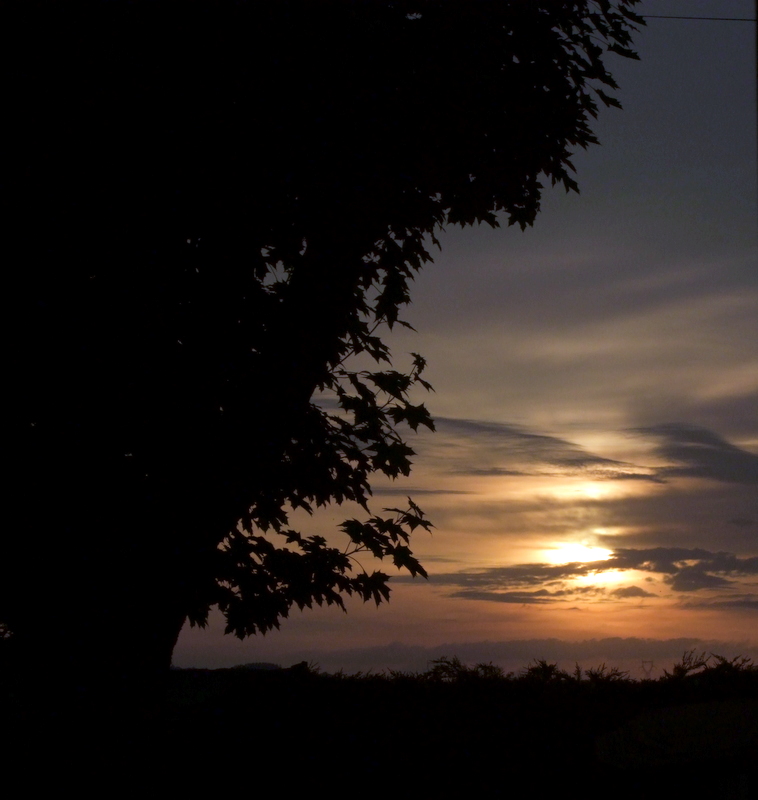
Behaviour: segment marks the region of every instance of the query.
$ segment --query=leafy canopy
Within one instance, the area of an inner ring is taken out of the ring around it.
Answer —
[[[597,114],[597,102],[620,106],[606,90],[618,88],[602,61],[607,50],[631,58],[630,31],[641,20],[631,12],[632,2],[420,2],[288,4],[266,17],[266,37],[276,77],[263,89],[267,128],[266,213],[271,209],[271,237],[265,241],[265,262],[269,269],[283,268],[290,281],[302,266],[299,258],[336,215],[338,231],[353,226],[362,231],[359,271],[346,279],[355,286],[350,313],[317,387],[335,393],[342,416],[330,416],[311,407],[333,460],[329,479],[316,492],[293,485],[286,500],[310,510],[312,503],[350,499],[366,505],[371,472],[408,475],[412,452],[397,432],[399,423],[434,428],[425,406],[411,406],[407,394],[416,382],[431,389],[420,377],[425,361],[416,354],[410,376],[393,371],[350,373],[342,366],[350,355],[367,353],[378,362],[389,362],[389,351],[374,331],[382,324],[392,327],[409,296],[412,274],[431,258],[424,243],[442,224],[498,223],[497,213],[505,213],[509,224],[531,225],[539,209],[542,175],[575,191],[570,152],[597,142],[589,123]],[[331,575],[340,578],[328,592],[290,585],[270,618],[284,614],[292,596],[300,607],[314,601],[342,604],[341,594],[353,591],[378,602],[389,595],[384,573],[348,578],[346,554],[366,550],[416,574],[426,575],[407,547],[410,530],[430,525],[412,502],[409,511],[394,510],[396,519],[349,520],[341,525],[353,548],[340,555],[319,539],[279,529],[306,553],[329,561],[314,587]],[[255,592],[255,616],[230,592],[220,604],[238,634],[260,628],[260,592]],[[246,517],[246,533],[230,534],[242,548],[266,547],[270,558],[287,558],[251,531],[267,522],[254,506]],[[241,560],[231,586],[243,587],[248,565]],[[296,575],[294,564],[267,574]]]
[[[24,245],[20,258],[19,389],[25,422],[18,462],[22,502],[40,513],[25,516],[18,547],[25,566],[6,581],[0,613],[14,631],[65,596],[61,627],[100,597],[92,626],[110,624],[119,603],[124,614],[147,614],[133,597],[134,575],[143,576],[145,605],[161,603],[201,625],[216,603],[237,636],[271,629],[295,605],[338,604],[350,593],[378,603],[389,596],[387,574],[354,572],[354,555],[364,550],[418,576],[427,574],[408,548],[412,531],[431,527],[416,504],[340,525],[349,542],[344,550],[289,526],[288,511],[351,501],[368,510],[372,474],[408,475],[413,453],[400,431],[434,426],[426,407],[410,402],[415,387],[428,388],[418,354],[409,375],[394,371],[380,331],[399,323],[414,275],[430,258],[426,244],[444,224],[533,224],[545,179],[575,191],[571,152],[597,142],[590,126],[600,103],[618,106],[604,61],[608,52],[631,58],[630,34],[642,20],[631,11],[637,0],[428,0],[221,2],[135,0],[129,3],[20,3],[13,27],[26,51],[17,60],[18,139],[13,228]],[[44,601],[19,603],[34,569]],[[355,355],[372,358],[378,371],[349,369]],[[334,398],[330,408],[313,403],[314,393]]]

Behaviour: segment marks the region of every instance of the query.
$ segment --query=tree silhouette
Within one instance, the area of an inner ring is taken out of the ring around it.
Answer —
[[[350,542],[345,550],[288,526],[288,510],[353,500],[368,510],[371,474],[408,475],[412,451],[400,433],[401,425],[434,427],[427,410],[409,399],[425,364],[416,354],[410,374],[394,371],[379,332],[398,323],[414,272],[430,259],[426,244],[441,224],[531,224],[540,208],[541,175],[574,191],[570,153],[597,141],[589,128],[600,102],[618,105],[603,89],[617,88],[602,60],[609,50],[628,57],[635,0],[514,1],[428,0],[225,2],[22,2],[2,11],[11,46],[8,107],[14,136],[7,186],[10,266],[20,282],[16,292],[12,382],[19,432],[12,452],[14,527],[3,546],[0,616],[23,663],[58,661],[64,682],[86,686],[95,674],[131,678],[165,669],[184,620],[202,625],[215,604],[225,613],[229,631],[241,636],[276,627],[293,605],[338,604],[350,593],[378,603],[388,597],[387,574],[354,572],[349,554],[363,549],[415,574],[426,574],[409,549],[409,534],[430,525],[416,505],[341,525]],[[377,371],[348,368],[355,353],[377,361]],[[331,405],[314,403],[314,392],[332,398]]]

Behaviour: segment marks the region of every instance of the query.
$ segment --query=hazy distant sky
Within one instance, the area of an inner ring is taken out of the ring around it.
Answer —
[[[758,221],[755,26],[748,23],[651,19],[634,42],[642,61],[611,60],[624,110],[604,109],[595,129],[603,145],[575,155],[581,196],[548,189],[534,229],[450,228],[439,236],[443,248],[417,279],[405,318],[419,331],[390,336],[398,366],[408,367],[407,351],[424,354],[435,393],[424,398],[438,423],[438,433],[409,438],[418,453],[411,478],[377,485],[374,507],[401,506],[410,494],[436,525],[433,535],[418,534],[413,548],[429,571],[430,581],[393,578],[391,603],[378,608],[352,601],[347,616],[334,608],[293,614],[279,632],[241,642],[222,636],[218,619],[207,631],[184,631],[174,657],[178,665],[216,666],[253,661],[317,660],[328,668],[411,667],[438,651],[502,663],[540,657],[664,662],[687,641],[719,642],[758,655]],[[753,0],[645,0],[638,13],[754,17]],[[334,508],[304,525],[324,535],[355,510]],[[648,639],[624,644],[609,637]],[[608,639],[604,644],[566,644]]]

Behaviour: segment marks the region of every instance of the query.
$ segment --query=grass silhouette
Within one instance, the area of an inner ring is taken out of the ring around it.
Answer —
[[[243,787],[258,771],[271,776],[278,788],[312,792],[348,782],[357,793],[401,784],[406,791],[435,791],[441,798],[464,791],[477,797],[507,795],[527,785],[537,797],[559,792],[564,797],[664,797],[666,791],[711,791],[734,798],[752,797],[758,748],[758,668],[747,658],[689,653],[657,680],[635,680],[605,665],[568,672],[545,660],[535,661],[516,674],[491,664],[466,665],[456,657],[436,659],[425,672],[325,673],[306,661],[285,670],[269,664],[215,670],[173,669],[161,704],[136,710],[131,718],[73,718],[49,709],[32,712],[6,691],[3,704],[7,721],[17,733],[10,752],[55,754],[69,770],[85,747],[89,762],[112,774],[161,776],[175,786],[224,777],[227,787]]]

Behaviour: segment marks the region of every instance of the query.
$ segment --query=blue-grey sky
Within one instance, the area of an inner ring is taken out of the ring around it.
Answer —
[[[350,602],[347,616],[334,609],[294,614],[278,632],[241,643],[222,636],[218,621],[205,631],[184,631],[174,657],[178,665],[216,666],[251,661],[316,660],[331,669],[423,668],[425,659],[444,653],[505,663],[542,657],[616,661],[630,666],[633,659],[677,657],[685,641],[758,654],[758,289],[758,219],[755,26],[750,23],[652,19],[635,40],[640,62],[611,57],[623,110],[603,109],[595,128],[602,144],[575,156],[581,196],[548,189],[534,229],[450,228],[439,235],[442,248],[413,284],[413,304],[404,316],[418,330],[389,337],[399,366],[407,366],[409,350],[424,354],[435,393],[424,398],[438,423],[438,432],[410,439],[418,454],[411,478],[377,486],[375,507],[399,506],[410,493],[436,525],[433,535],[420,534],[413,547],[431,573],[429,582],[398,577],[390,604],[379,609]],[[753,17],[753,0],[644,0],[639,14]],[[325,534],[354,510],[335,508],[306,524]]]

